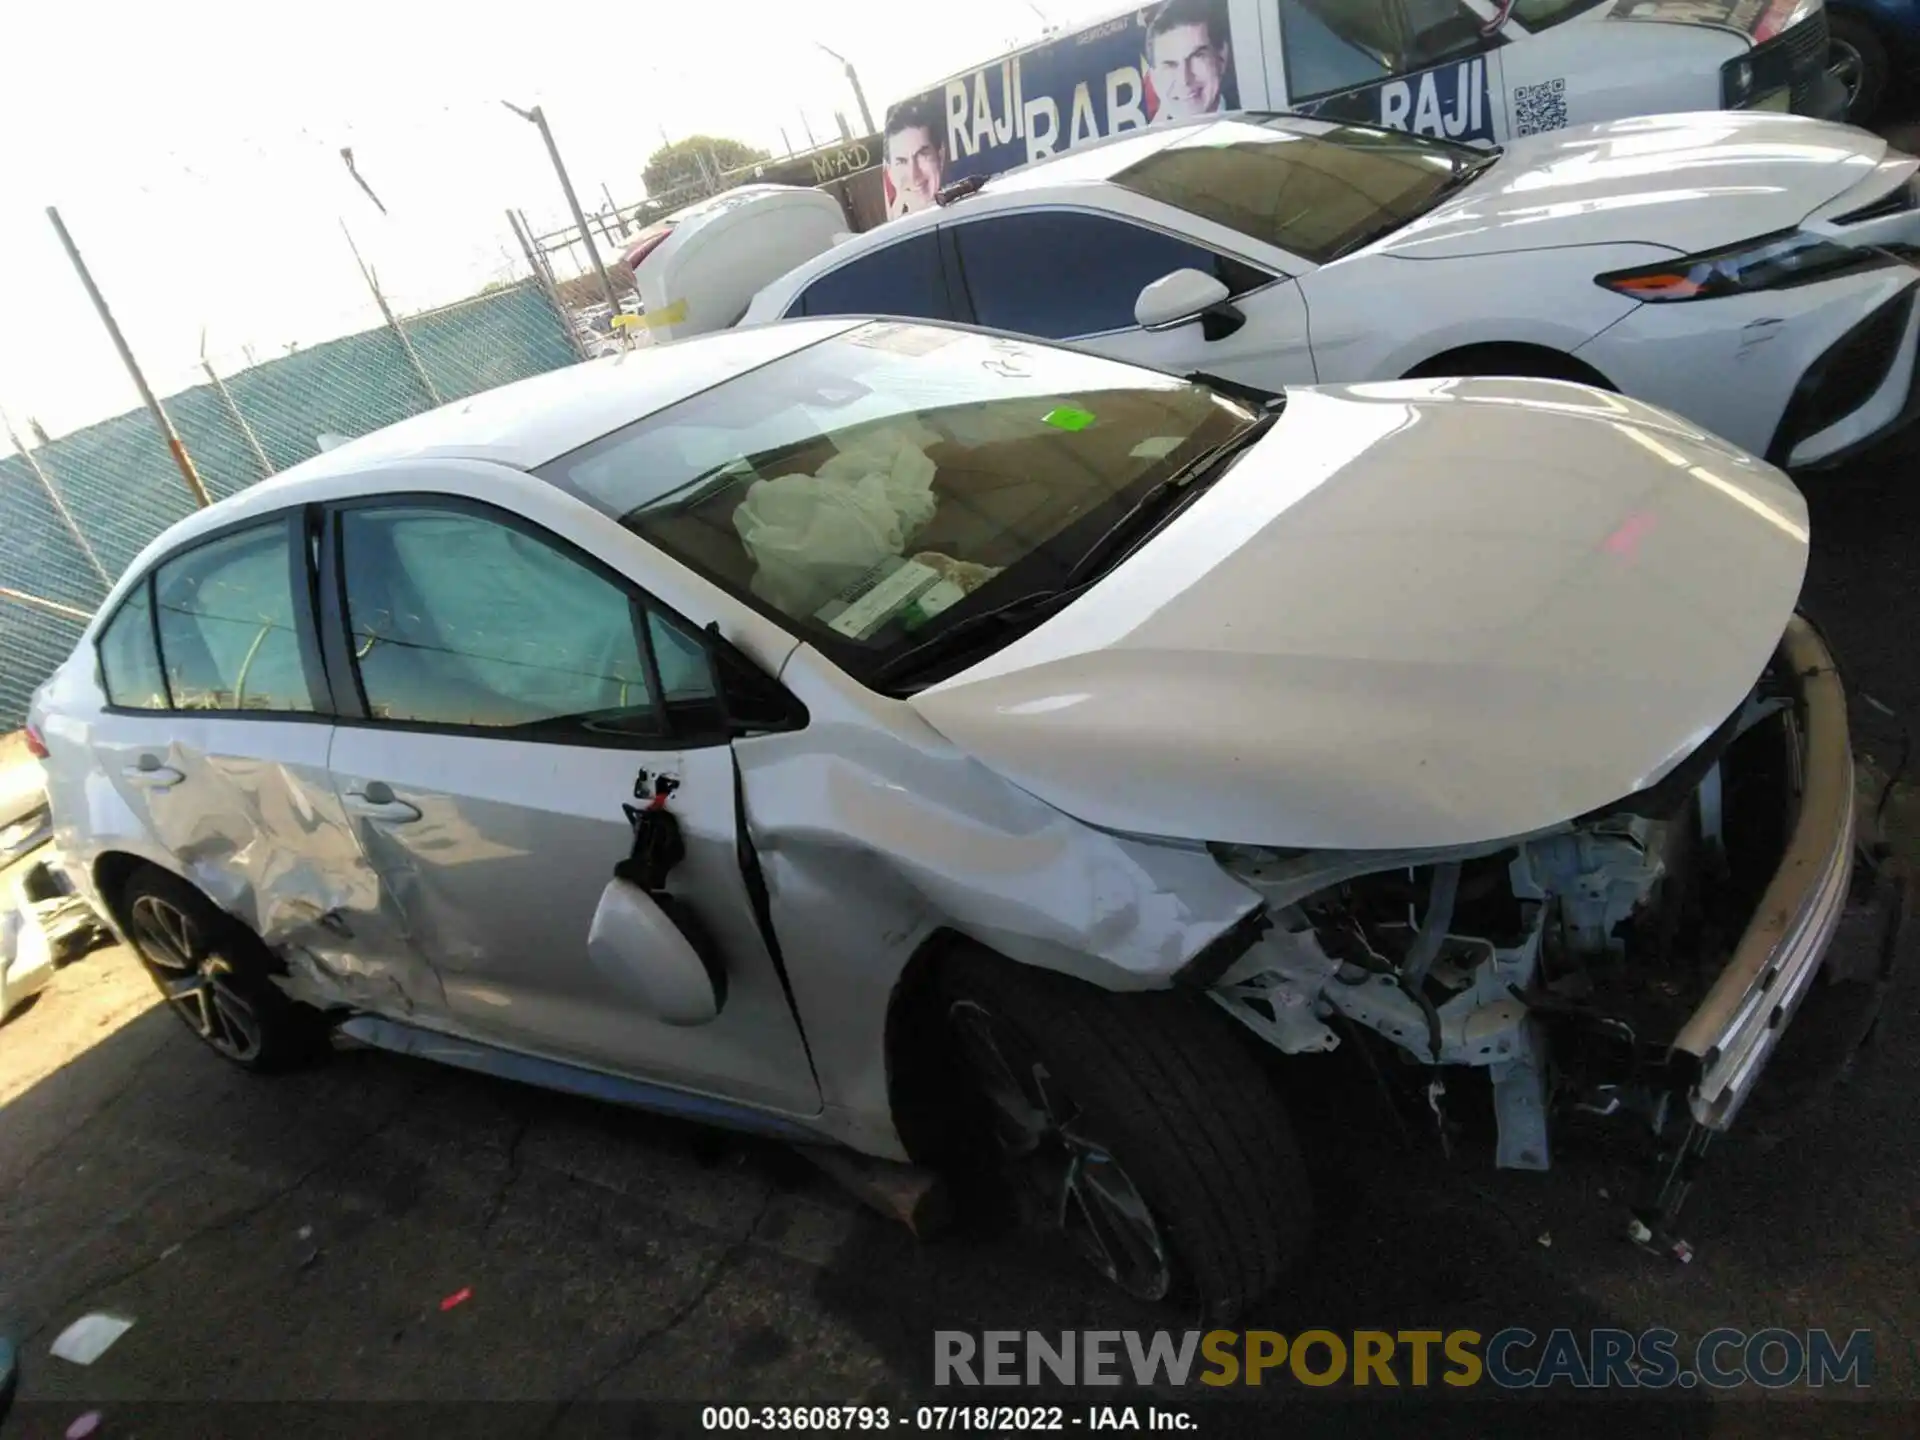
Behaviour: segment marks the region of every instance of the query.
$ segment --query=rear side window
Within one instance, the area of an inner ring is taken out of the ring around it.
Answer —
[[[154,581],[161,655],[175,710],[295,712],[312,713],[315,708],[304,671],[293,596],[294,555],[287,522],[278,521],[218,538],[161,564]]]
[[[471,514],[422,506],[345,510],[339,520],[349,636],[368,710],[375,720],[526,732],[542,737],[574,734],[658,735],[662,728],[636,626],[637,606],[625,590],[597,571],[519,528]],[[701,681],[683,661],[672,666],[672,685],[697,692]]]
[[[814,281],[787,311],[788,317],[866,314],[949,320],[955,316],[945,285],[935,233],[930,230],[912,238],[878,249],[843,265]]]
[[[1145,286],[1179,269],[1192,268],[1218,277],[1235,296],[1274,278],[1256,268],[1172,235],[1112,217],[1072,211],[1028,211],[975,220],[952,228],[978,324],[1051,339],[1068,339],[1134,327],[1135,304]]]
[[[148,587],[144,582],[129,597],[100,635],[98,650],[103,681],[110,705],[127,709],[164,710],[170,705],[155,643]]]

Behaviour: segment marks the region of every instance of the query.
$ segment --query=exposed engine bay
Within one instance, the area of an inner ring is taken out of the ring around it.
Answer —
[[[1608,807],[1545,832],[1475,849],[1395,855],[1218,848],[1221,863],[1268,898],[1272,929],[1224,973],[1210,993],[1231,1015],[1282,1052],[1295,1055],[1334,1050],[1356,1027],[1381,1038],[1428,1084],[1438,1113],[1442,1066],[1477,1067],[1488,1071],[1498,1132],[1495,1162],[1501,1168],[1543,1171],[1551,1162],[1549,1117],[1570,1109],[1640,1120],[1658,1134],[1674,1119],[1725,1127],[1699,1103],[1702,1063],[1674,1044],[1733,960],[1794,835],[1804,781],[1803,707],[1792,671],[1778,659],[1738,710],[1657,783]]]

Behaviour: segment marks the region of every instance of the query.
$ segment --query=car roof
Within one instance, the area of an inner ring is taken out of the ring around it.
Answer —
[[[1253,124],[1269,131],[1282,128],[1313,136],[1338,127],[1338,123],[1288,114],[1247,111],[1164,122],[1092,140],[989,177],[977,191],[948,203],[892,219],[834,246],[771,281],[755,297],[784,305],[801,287],[860,253],[894,244],[919,231],[968,215],[976,195],[994,202],[1027,199],[1067,199],[1075,189],[1095,189],[1110,184],[1118,174],[1161,150],[1223,143]]]
[[[406,462],[437,459],[489,462],[525,472],[743,373],[868,322],[858,317],[822,317],[695,337],[563,367],[456,400],[346,442],[193,513],[167,528],[143,549],[116,584],[100,614],[109,611],[131,577],[194,538],[245,518],[339,494],[339,478]]]
[[[664,409],[739,374],[839,334],[863,322],[851,317],[825,317],[748,330],[729,330],[630,351],[553,370],[478,393],[376,430],[303,462],[233,497],[255,497],[275,492],[280,503],[295,501],[302,483],[404,460],[452,458],[488,461],[529,471],[615,430]]]

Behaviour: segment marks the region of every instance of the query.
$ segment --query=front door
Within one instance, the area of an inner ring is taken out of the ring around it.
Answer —
[[[1315,381],[1305,307],[1297,283],[1274,272],[1169,231],[1107,213],[1065,209],[1034,209],[987,216],[949,227],[958,268],[978,323],[1068,343],[1112,358],[1184,374],[1201,371],[1266,389]],[[1220,279],[1246,320],[1237,330],[1210,340],[1199,323],[1149,333],[1134,322],[1135,305],[1144,287],[1180,269],[1196,269]]]
[[[334,782],[392,907],[441,976],[456,1029],[502,1046],[805,1116],[819,1111],[819,1090],[779,972],[762,938],[740,867],[733,751],[717,725],[704,652],[687,625],[651,606],[631,585],[555,537],[488,508],[446,498],[362,504],[336,511],[334,535],[345,631],[366,717],[342,722],[331,755]],[[667,887],[710,934],[728,981],[720,1015],[704,1025],[670,1025],[650,1013],[634,976],[589,957],[588,931],[604,891],[634,841],[626,808],[664,791],[686,845]]]
[[[110,703],[94,726],[94,751],[101,770],[153,841],[216,903],[245,919],[275,948],[305,951],[326,971],[331,990],[353,1003],[396,1013],[439,1014],[441,998],[435,972],[384,931],[374,880],[334,794],[327,763],[332,729],[312,610],[304,515],[285,513],[217,534],[168,559],[130,593],[100,638],[101,668]]]

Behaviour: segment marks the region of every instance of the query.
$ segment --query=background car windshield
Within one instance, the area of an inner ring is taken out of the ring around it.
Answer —
[[[1433,206],[1454,176],[1459,161],[1482,153],[1394,131],[1283,118],[1267,122],[1224,121],[1177,145],[1157,151],[1112,177],[1123,188],[1229,227],[1318,265],[1395,231]]]
[[[860,677],[971,614],[1059,585],[1072,566],[1151,484],[1255,422],[1256,412],[1199,384],[1079,353],[1007,338],[909,324],[872,322],[778,360],[627,427],[546,467],[546,477],[592,502],[669,554],[819,646]]]
[[[1603,0],[1516,0],[1511,14],[1530,32],[1537,32],[1596,7]]]

